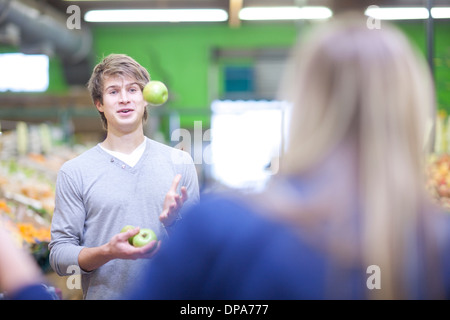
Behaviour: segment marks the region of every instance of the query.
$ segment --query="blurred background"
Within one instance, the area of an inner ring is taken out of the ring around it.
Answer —
[[[323,22],[342,11],[350,9],[359,10],[367,16],[369,28],[382,28],[384,21],[392,22],[399,27],[427,60],[435,81],[437,102],[434,152],[430,158],[428,188],[436,199],[446,207],[450,196],[450,126],[446,117],[450,110],[450,0],[444,0],[144,0],[65,0],[0,0],[0,212],[3,220],[16,234],[18,242],[28,244],[44,270],[48,269],[45,246],[54,205],[54,185],[57,172],[61,164],[103,140],[104,135],[99,116],[86,89],[86,83],[96,63],[109,53],[123,53],[131,56],[149,70],[152,79],[164,82],[169,90],[169,100],[162,106],[150,108],[144,134],[151,138],[190,153],[196,165],[202,193],[228,187],[250,192],[261,190],[270,177],[277,172],[278,158],[283,148],[288,117],[286,105],[277,99],[278,88],[290,49],[308,28]]]

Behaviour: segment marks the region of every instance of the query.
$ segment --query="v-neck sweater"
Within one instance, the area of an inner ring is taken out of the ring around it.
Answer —
[[[52,222],[52,238],[50,244],[50,265],[60,275],[70,275],[78,265],[78,253],[85,247],[97,247],[105,244],[126,225],[130,225],[153,229],[162,242],[168,235],[166,229],[159,220],[165,196],[169,190],[176,174],[183,175],[178,188],[186,185],[189,198],[183,209],[199,201],[198,177],[192,159],[188,153],[146,138],[146,149],[136,165],[132,167],[107,152],[97,145],[73,159],[66,162],[61,168],[57,177],[55,207]],[[143,264],[142,260],[127,260],[115,259],[91,272],[81,271],[84,299],[113,299],[121,295],[131,281],[137,277]]]

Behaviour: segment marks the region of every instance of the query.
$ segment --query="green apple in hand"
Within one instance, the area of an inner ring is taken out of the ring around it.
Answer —
[[[168,90],[164,83],[160,81],[152,80],[146,84],[143,90],[143,95],[144,99],[152,105],[157,106],[161,105],[167,101],[168,97]]]
[[[157,237],[154,231],[148,228],[142,228],[138,234],[133,237],[132,242],[133,246],[137,247],[141,247],[146,245],[150,243],[150,242],[154,240],[157,241]]]
[[[135,228],[135,227],[131,225],[127,225],[123,227],[121,231],[122,233]],[[131,237],[128,240],[128,242],[132,245],[133,245],[133,241],[132,243],[134,237],[135,236]]]
[[[130,244],[136,247],[140,247],[144,246],[154,240],[158,241],[157,240],[157,237],[154,231],[148,228],[143,228],[141,229],[140,229],[139,233],[129,238],[128,241]],[[131,225],[127,225],[122,228],[121,232],[123,233],[135,228],[135,227]]]

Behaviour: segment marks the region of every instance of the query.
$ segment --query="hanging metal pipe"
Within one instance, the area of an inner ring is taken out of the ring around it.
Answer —
[[[42,53],[50,55],[55,54],[59,55],[65,61],[71,63],[77,63],[89,56],[92,46],[92,37],[89,29],[85,26],[79,29],[69,29],[66,22],[69,16],[60,13],[47,5],[44,9],[36,7],[32,7],[32,2],[24,2],[17,0],[0,0],[0,23],[4,25],[12,24],[18,27],[20,32],[20,49],[25,53]]]

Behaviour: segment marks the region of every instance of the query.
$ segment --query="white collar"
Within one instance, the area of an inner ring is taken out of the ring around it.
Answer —
[[[115,151],[110,151],[112,150],[107,149],[100,144],[99,144],[102,149],[110,154],[115,157],[129,165],[130,167],[134,167],[140,159],[142,156],[145,150],[146,144],[146,139],[144,139],[144,141],[134,150],[129,154],[124,153]]]

